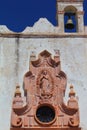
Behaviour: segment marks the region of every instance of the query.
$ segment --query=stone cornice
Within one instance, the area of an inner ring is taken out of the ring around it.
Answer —
[[[0,37],[9,38],[87,38],[87,34],[83,34],[73,33],[74,34],[70,33],[66,33],[54,34],[50,33],[52,34],[44,33],[37,33],[29,34],[15,33],[13,34],[9,33],[7,34],[0,34]]]

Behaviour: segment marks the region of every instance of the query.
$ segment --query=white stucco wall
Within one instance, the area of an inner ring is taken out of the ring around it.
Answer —
[[[21,87],[21,91],[22,90],[23,78],[24,73],[29,70],[29,59],[31,51],[35,51],[37,56],[41,51],[42,51],[46,49],[47,50],[51,53],[54,54],[54,49],[56,49],[60,50],[60,54],[61,64],[62,69],[67,75],[68,80],[67,87],[68,89],[71,84],[73,84],[77,94],[79,98],[80,116],[81,121],[80,126],[84,128],[85,129],[87,129],[87,38],[83,36],[85,35],[83,34],[82,33],[80,38],[80,34],[70,34],[58,33],[58,27],[54,27],[45,19],[41,19],[33,26],[35,27],[28,27],[21,33],[20,34],[14,33],[10,31],[3,26],[0,33],[0,130],[9,130],[10,127],[11,109],[12,100],[15,89],[15,87],[18,83]]]

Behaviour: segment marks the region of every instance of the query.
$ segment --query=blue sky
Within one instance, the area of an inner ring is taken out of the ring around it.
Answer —
[[[56,26],[56,0],[0,0],[0,25],[5,25],[10,29],[13,31],[18,32],[20,32],[24,30],[26,26],[33,26],[33,25],[39,18],[44,17],[42,18],[46,17],[52,24]],[[84,24],[87,25],[87,0],[84,0],[84,9],[85,13],[84,18]]]

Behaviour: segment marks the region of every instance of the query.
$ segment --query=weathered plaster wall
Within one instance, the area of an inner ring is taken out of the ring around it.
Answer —
[[[68,80],[67,87],[68,88],[69,88],[70,84],[73,84],[77,93],[79,100],[81,124],[82,127],[87,128],[87,100],[87,85],[86,87],[87,81],[87,38],[83,36],[85,35],[84,34],[79,37],[81,35],[77,34],[73,34],[69,36],[69,34],[57,34],[58,28],[53,27],[49,22],[46,22],[43,27],[37,23],[37,25],[35,25],[35,28],[28,28],[23,32],[20,34],[16,34],[9,31],[4,32],[3,28],[1,33],[0,34],[0,130],[9,130],[10,126],[11,110],[12,99],[15,89],[15,87],[18,83],[21,87],[21,91],[22,90],[23,80],[23,76],[26,71],[28,71],[29,67],[29,62],[30,52],[35,51],[37,56],[41,51],[47,49],[50,53],[54,54],[54,49],[56,49],[60,50],[61,58],[61,63],[62,69],[67,75]],[[43,23],[44,20],[39,21]],[[43,34],[45,33],[46,35]]]

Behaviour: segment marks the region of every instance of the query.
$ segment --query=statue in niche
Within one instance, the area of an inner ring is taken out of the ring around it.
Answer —
[[[47,70],[43,70],[40,78],[40,85],[39,83],[41,90],[41,96],[44,96],[44,98],[47,98],[51,96],[52,95],[51,90],[52,92],[52,82]]]

